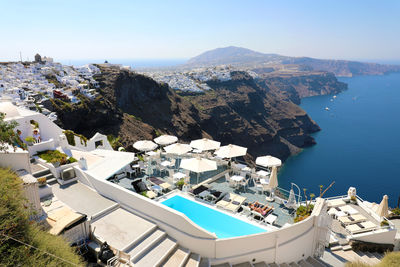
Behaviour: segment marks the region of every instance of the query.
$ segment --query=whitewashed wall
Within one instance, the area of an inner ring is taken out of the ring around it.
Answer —
[[[225,262],[229,262],[233,264],[251,260],[281,263],[295,261],[314,255],[318,230],[316,224],[319,214],[315,213],[304,221],[279,230],[248,236],[225,239],[217,239],[214,235],[199,227],[190,220],[184,215],[160,204],[126,189],[107,181],[99,180],[84,173],[79,167],[75,167],[79,179],[84,183],[94,188],[101,194],[117,202],[123,207],[155,223],[162,229],[166,231],[169,235],[177,240],[179,244],[202,256],[210,258],[213,264]]]
[[[31,172],[31,168],[29,158],[29,152],[27,151],[20,151],[16,152],[12,152],[8,153],[0,152],[0,167],[7,168],[9,168],[15,171],[17,170],[24,169],[29,172]]]

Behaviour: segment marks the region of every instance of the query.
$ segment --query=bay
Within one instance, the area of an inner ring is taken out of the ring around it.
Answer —
[[[350,186],[356,187],[358,195],[369,201],[380,202],[384,194],[389,195],[389,205],[393,207],[397,205],[397,201],[400,196],[400,73],[380,76],[361,76],[349,78],[338,78],[349,85],[347,90],[339,94],[334,99],[332,95],[317,96],[302,99],[301,107],[321,126],[321,131],[313,135],[317,142],[315,146],[305,149],[299,154],[288,159],[279,173],[279,184],[285,188],[290,188],[290,183],[294,182],[302,188],[307,188],[307,192],[319,195],[319,185],[326,186],[335,181],[334,186],[327,192],[326,196],[344,195]]]

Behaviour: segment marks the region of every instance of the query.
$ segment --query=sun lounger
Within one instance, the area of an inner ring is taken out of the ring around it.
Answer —
[[[355,234],[369,231],[373,230],[378,227],[376,225],[370,221],[365,221],[365,222],[353,224],[346,226],[346,228],[351,234]]]
[[[328,207],[338,207],[346,205],[346,202],[342,199],[332,199],[334,200],[329,200],[328,203]]]
[[[236,196],[236,195],[232,193],[229,193],[225,195],[221,200],[216,203],[216,206],[222,208],[224,208],[231,203]]]
[[[338,219],[341,223],[345,225],[358,223],[368,220],[363,215],[359,214],[354,214],[354,215],[338,217]]]
[[[171,189],[172,185],[168,183],[167,183],[161,179],[160,179],[156,177],[149,177],[148,179],[152,184],[160,186],[163,190],[163,191],[167,191],[167,190]]]
[[[341,211],[342,211],[350,215],[357,214],[360,212],[356,210],[356,209],[349,205],[347,205],[339,207]]]
[[[267,223],[272,225],[273,224],[274,224],[277,219],[277,216],[273,214],[269,214],[269,215],[265,217],[264,221]]]
[[[225,209],[229,210],[233,212],[235,212],[239,209],[242,204],[246,199],[247,198],[237,195],[236,196],[229,204],[225,206]]]
[[[209,189],[209,187],[202,185],[199,186],[189,191],[189,193],[195,196],[199,195],[200,193]]]

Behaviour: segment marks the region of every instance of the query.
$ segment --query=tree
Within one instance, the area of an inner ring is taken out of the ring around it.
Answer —
[[[4,121],[5,115],[4,113],[0,113],[0,151],[7,151],[7,150],[10,146],[14,147],[14,152],[17,146],[24,147],[24,145],[16,134],[14,130],[17,125],[18,127],[18,123],[15,121],[8,122]]]

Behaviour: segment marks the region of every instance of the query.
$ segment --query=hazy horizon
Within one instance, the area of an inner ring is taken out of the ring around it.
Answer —
[[[2,2],[2,18],[7,26],[0,28],[2,39],[0,43],[0,61],[19,60],[19,53],[22,53],[23,59],[32,58],[35,53],[50,56],[58,60],[109,58],[148,58],[157,59],[190,58],[208,50],[220,47],[233,46],[243,47],[265,53],[273,53],[289,56],[299,56],[329,59],[357,59],[400,60],[400,37],[397,33],[400,26],[400,22],[397,18],[400,5],[399,1],[353,1],[311,2],[306,0],[293,2],[281,1],[270,1],[251,3],[233,0],[190,2],[175,0],[167,1],[150,1],[142,2],[119,0],[111,2],[103,0],[95,1],[61,1],[41,0],[35,1],[22,0]]]

